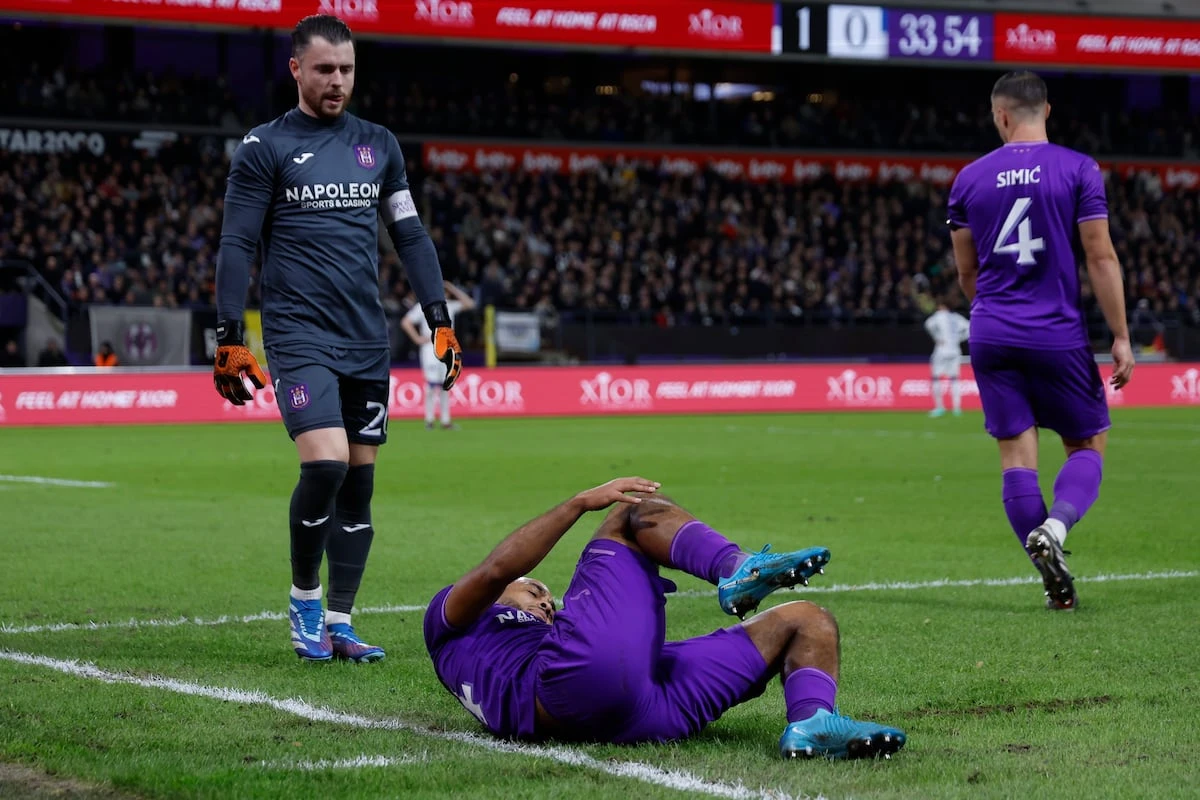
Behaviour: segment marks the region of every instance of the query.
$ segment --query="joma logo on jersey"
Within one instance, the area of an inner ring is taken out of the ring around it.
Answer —
[[[1041,180],[1041,165],[1030,168],[1013,169],[1000,171],[997,175],[996,188],[1002,188],[1021,185],[1039,184]]]
[[[370,207],[376,204],[380,196],[381,185],[374,183],[329,183],[298,186],[285,189],[285,198],[288,202],[299,203],[302,209],[337,209]]]

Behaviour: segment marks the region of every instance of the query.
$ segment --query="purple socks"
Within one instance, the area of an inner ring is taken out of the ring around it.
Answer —
[[[1103,458],[1096,450],[1077,450],[1070,455],[1059,472],[1054,485],[1054,501],[1049,516],[1060,521],[1069,530],[1082,518],[1097,499],[1102,478]]]
[[[1003,503],[1011,526],[1023,548],[1027,534],[1050,518],[1060,521],[1068,532],[1082,518],[1098,498],[1103,468],[1103,458],[1097,451],[1085,449],[1073,452],[1067,459],[1057,476],[1054,486],[1054,502],[1048,514],[1039,486],[1037,470],[1022,468],[1003,470]]]
[[[837,683],[831,676],[819,669],[807,667],[792,672],[784,681],[784,694],[787,711],[787,718],[789,723],[807,720],[822,708],[832,713],[835,707]]]
[[[1047,517],[1047,511],[1038,481],[1038,472],[1032,469],[1022,468],[1012,468],[1003,471],[1003,491],[1002,496],[1005,510],[1011,526],[1023,550],[1028,534],[1043,523]]]
[[[692,520],[680,527],[671,543],[670,554],[670,566],[717,585],[722,577],[730,577],[747,556],[738,546],[710,527],[698,520]]]

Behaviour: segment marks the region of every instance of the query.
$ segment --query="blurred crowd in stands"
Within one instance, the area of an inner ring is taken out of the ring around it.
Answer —
[[[486,303],[559,315],[585,315],[670,325],[780,322],[862,324],[920,319],[933,310],[939,296],[962,309],[949,251],[944,191],[926,183],[840,184],[827,177],[799,186],[749,184],[706,173],[684,178],[649,169],[615,168],[573,177],[514,172],[459,176],[424,172],[411,148],[409,170],[423,215],[441,255],[446,274]],[[425,133],[688,144],[981,152],[997,145],[984,92],[965,104],[949,84],[910,93],[851,91],[852,71],[839,97],[770,92],[728,101],[701,102],[644,85],[641,92],[597,92],[594,83],[558,84],[546,75],[453,76],[454,72],[424,71],[420,83],[379,83],[380,69],[361,78],[354,110],[407,136]],[[29,261],[72,306],[100,303],[206,308],[212,305],[227,155],[187,136],[150,154],[110,135],[106,153],[0,154],[0,257]],[[35,65],[22,77],[0,74],[0,87],[18,116],[216,125],[237,133],[267,117],[238,103],[222,81],[130,72],[113,81]],[[1199,215],[1196,190],[1164,187],[1156,178],[1109,179],[1112,230],[1127,276],[1131,314],[1150,321],[1170,312],[1200,326]],[[1197,118],[1168,105],[1138,114],[1063,91],[1054,113],[1056,140],[1096,155],[1195,156]],[[412,301],[399,261],[382,236],[380,281],[387,310],[400,315]],[[294,103],[294,86],[280,85],[277,113]],[[258,304],[256,280],[249,305]]]
[[[484,304],[564,312],[636,312],[661,324],[719,324],[730,319],[861,322],[921,319],[944,293],[960,306],[945,228],[945,193],[923,182],[838,184],[828,177],[805,185],[765,185],[731,181],[711,172],[683,178],[648,169],[612,168],[573,177],[516,172],[475,175],[421,174],[414,163],[410,170],[420,198],[422,216],[440,252],[446,274],[475,292]],[[71,304],[110,303],[201,308],[211,306],[227,159],[220,153],[201,153],[186,138],[151,155],[128,149],[92,154],[6,156],[0,160],[0,256],[30,261]],[[1154,312],[1182,312],[1200,324],[1199,217],[1196,192],[1164,189],[1158,180],[1139,177],[1109,181],[1112,231],[1127,274],[1130,305],[1143,298]],[[389,310],[400,313],[410,298],[400,264],[386,240],[381,241],[381,285]]]
[[[675,79],[679,69],[620,67],[607,60],[574,56],[569,70],[561,59],[503,57],[481,51],[467,57],[452,50],[424,49],[412,55],[360,46],[355,112],[407,136],[425,134],[559,140],[767,147],[982,152],[997,145],[988,97],[994,74],[971,71],[938,73],[936,82],[910,70],[842,65],[834,75],[809,69],[794,76],[759,65],[706,78],[699,68],[686,70],[687,81]],[[130,68],[100,80],[96,72],[33,62],[0,73],[0,90],[11,116],[222,126],[234,132],[269,119],[295,103],[295,84],[288,79],[269,81],[270,91],[248,96],[225,75],[187,77],[170,67],[153,72]],[[1093,154],[1180,158],[1200,158],[1200,115],[1168,96],[1142,107],[1131,106],[1131,96],[1149,93],[1143,86],[1109,76],[1049,76],[1053,109],[1049,130],[1054,141]],[[395,58],[419,60],[423,66],[418,78],[393,79]],[[721,79],[724,74],[745,76],[739,81]]]

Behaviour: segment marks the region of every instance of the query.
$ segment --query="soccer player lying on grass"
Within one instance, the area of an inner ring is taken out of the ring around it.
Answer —
[[[550,738],[618,743],[661,742],[691,737],[732,707],[760,695],[773,676],[782,676],[788,721],[779,744],[783,757],[861,758],[892,754],[906,743],[903,731],[837,715],[834,706],[840,649],[837,623],[829,612],[807,601],[778,605],[738,625],[681,642],[665,642],[665,595],[676,587],[658,574],[659,565],[678,569],[718,585],[719,606],[727,613],[743,617],[775,589],[807,582],[831,557],[824,547],[789,553],[748,553],[656,491],[660,484],[635,477],[617,479],[579,494],[520,527],[501,542],[481,564],[435,595],[424,618],[424,637],[439,679],[490,732],[501,737],[532,740]],[[607,508],[616,503],[584,549],[560,612],[547,586],[526,577],[585,512]]]

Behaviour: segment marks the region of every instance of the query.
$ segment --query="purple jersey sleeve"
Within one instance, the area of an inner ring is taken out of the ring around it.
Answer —
[[[969,179],[964,176],[964,170],[960,170],[951,187],[948,199],[947,223],[952,229],[969,228],[965,197],[969,184]]]
[[[427,608],[424,623],[424,636],[427,647],[431,652],[442,647],[448,640],[461,633],[459,629],[453,627],[445,619],[445,601],[453,585],[445,587],[437,593]]]
[[[1076,223],[1108,218],[1108,204],[1103,174],[1098,163],[1091,159],[1082,159],[1077,177],[1078,183],[1078,203]]]

